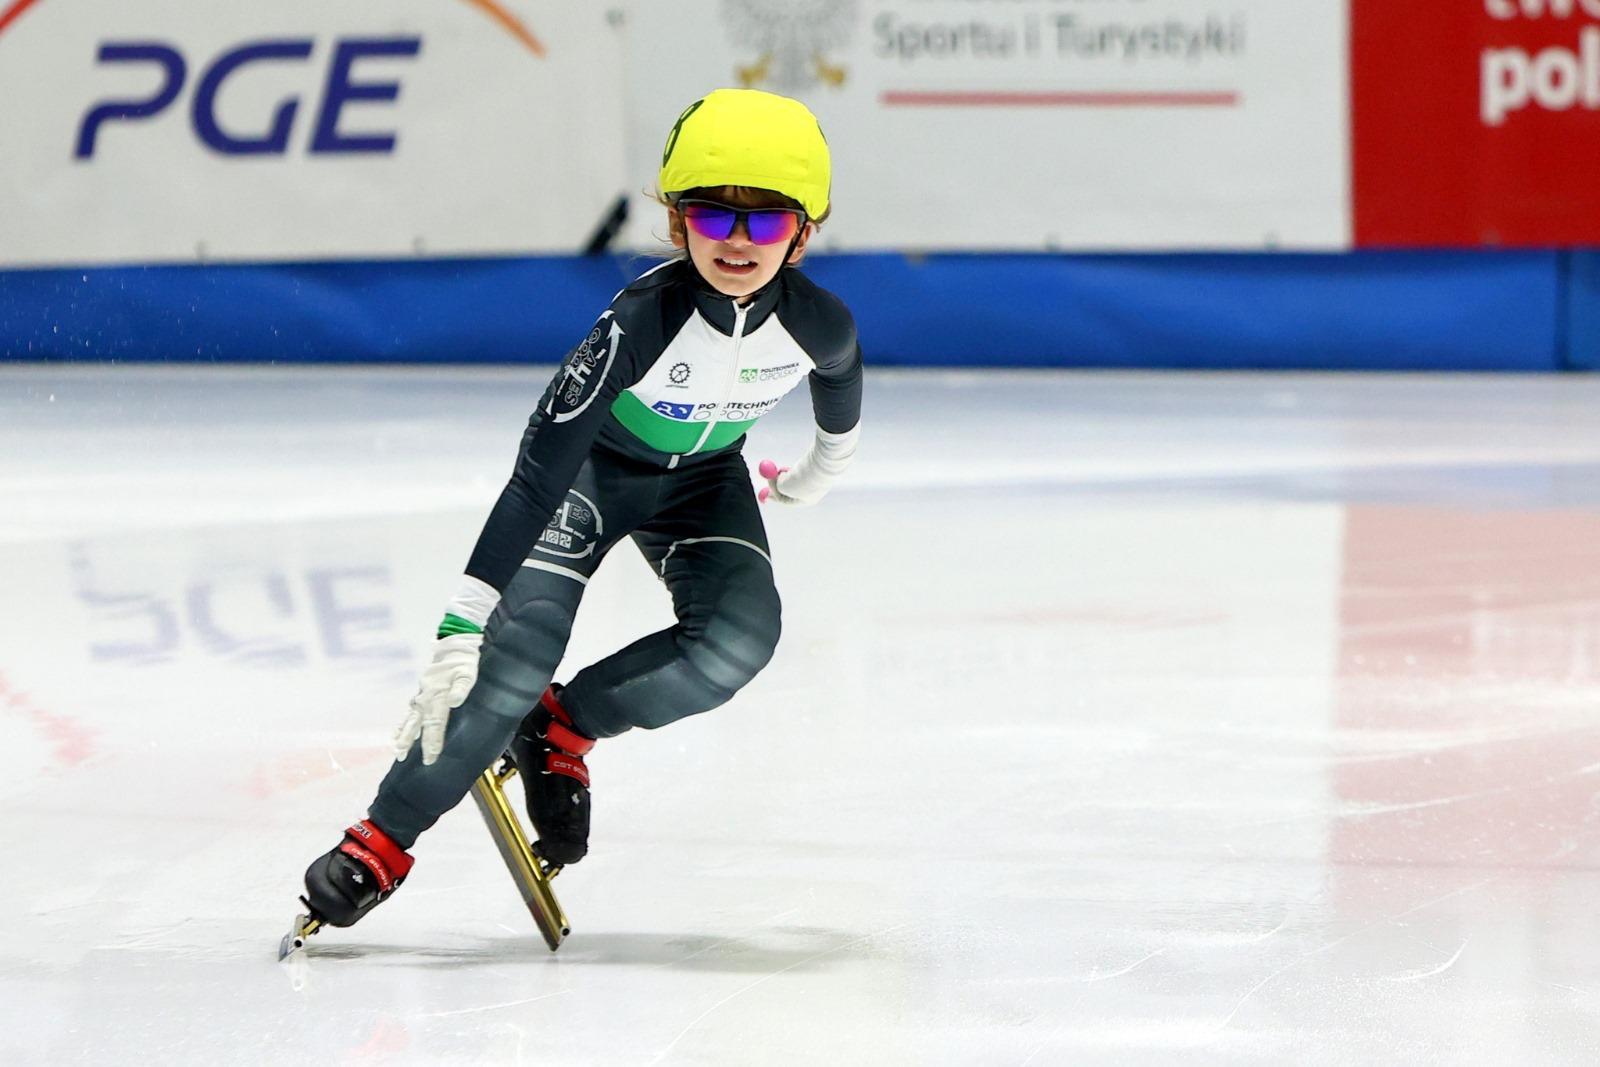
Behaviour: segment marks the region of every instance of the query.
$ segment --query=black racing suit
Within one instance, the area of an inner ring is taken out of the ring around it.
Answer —
[[[519,723],[539,699],[563,654],[586,583],[612,545],[630,535],[672,596],[677,622],[577,672],[560,695],[578,730],[591,737],[613,736],[635,726],[653,728],[722,705],[768,663],[780,634],[780,608],[765,530],[741,448],[746,430],[807,374],[817,426],[828,433],[846,433],[859,423],[863,365],[851,315],[839,300],[788,266],[742,306],[708,286],[686,259],[656,267],[622,291],[582,343],[569,354],[529,421],[513,475],[493,507],[466,570],[502,593],[486,626],[478,677],[465,703],[451,715],[441,756],[429,767],[415,755],[393,765],[368,813],[403,849],[461,799],[482,770],[504,751]]]

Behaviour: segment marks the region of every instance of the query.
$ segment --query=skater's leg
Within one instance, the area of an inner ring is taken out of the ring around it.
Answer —
[[[518,724],[542,696],[564,651],[584,586],[574,580],[525,568],[511,586],[488,626],[477,681],[464,704],[451,713],[441,754],[432,765],[424,765],[414,746],[411,756],[392,765],[369,809],[369,817],[404,849],[463,798],[479,774],[505,751]]]
[[[636,532],[633,538],[670,589],[678,624],[646,637],[578,673],[560,695],[578,730],[589,737],[608,737],[634,727],[654,728],[725,703],[768,663],[779,639],[781,610],[759,507],[742,457],[734,455],[683,474],[668,505]]]
[[[532,554],[505,591],[485,630],[477,679],[465,703],[451,713],[440,758],[425,766],[413,746],[411,757],[393,764],[369,810],[370,818],[404,848],[465,796],[480,773],[505,751],[520,721],[536,706],[564,652],[577,608],[587,583],[610,548],[633,527],[629,517],[641,507],[634,501],[636,474],[592,455]]]
[[[425,767],[415,745],[408,758],[391,766],[365,819],[350,829],[341,844],[314,862],[306,874],[306,900],[313,917],[337,926],[351,924],[394,891],[412,866],[406,849],[446,811],[458,804],[484,770],[503,753],[529,708],[536,707],[565,648],[577,607],[587,582],[612,545],[634,527],[631,515],[648,515],[654,494],[635,490],[641,478],[627,468],[592,454],[534,551],[505,591],[485,630],[476,681],[464,704],[451,713],[440,758]]]
[[[409,871],[413,860],[405,850],[446,811],[459,802],[486,766],[504,751],[522,717],[543,691],[564,649],[584,584],[552,573],[525,568],[508,589],[486,631],[478,678],[466,702],[451,714],[441,755],[432,765],[424,765],[415,745],[408,759],[393,764],[369,810],[369,818],[348,830],[342,844],[312,863],[304,878],[312,915],[333,926],[350,926],[392,893]]]

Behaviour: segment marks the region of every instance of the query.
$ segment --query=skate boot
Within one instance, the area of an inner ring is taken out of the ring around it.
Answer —
[[[340,845],[311,864],[304,875],[307,894],[304,899],[311,912],[311,917],[326,925],[345,927],[352,925],[393,892],[403,882],[415,861],[370,820],[363,820],[348,829]]]
[[[558,685],[546,689],[538,704],[520,724],[508,751],[524,786],[528,812],[538,839],[532,849],[542,860],[555,867],[578,862],[586,854],[590,823],[589,774],[582,758],[594,746],[594,740],[577,732],[567,711],[560,705]]]

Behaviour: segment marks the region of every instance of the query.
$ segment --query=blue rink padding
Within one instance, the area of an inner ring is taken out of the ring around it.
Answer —
[[[0,272],[0,350],[7,358],[217,362],[552,362],[584,335],[618,289],[648,266],[610,258],[577,256],[209,266],[160,266]]]
[[[1566,331],[1567,364],[1571,369],[1600,370],[1600,251],[1570,252],[1570,276],[1567,290]]]
[[[1290,254],[1039,256],[836,257],[818,260],[811,272],[820,283],[846,296],[881,362],[1121,367],[1550,370],[1557,367],[1558,268],[1555,253],[1388,252],[1320,255]]]
[[[1394,252],[1340,254],[996,255],[833,254],[811,256],[805,270],[853,308],[870,363],[886,365],[1165,368],[1552,370],[1584,359],[1597,366],[1594,344],[1576,344],[1580,302],[1564,289],[1574,282],[1567,252]],[[125,267],[0,272],[0,352],[5,358],[221,362],[553,362],[582,336],[619,287],[658,261],[641,256],[575,256],[287,264]],[[1595,318],[1596,269],[1591,255],[1586,268],[1589,324]]]

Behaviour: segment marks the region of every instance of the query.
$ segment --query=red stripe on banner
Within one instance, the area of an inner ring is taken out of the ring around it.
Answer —
[[[7,27],[29,8],[35,4],[38,0],[16,0],[0,14],[0,33],[4,33]]]
[[[1241,95],[1234,91],[1141,91],[928,91],[892,90],[881,93],[880,102],[886,106],[899,106],[1092,107],[1232,107],[1240,105]]]

